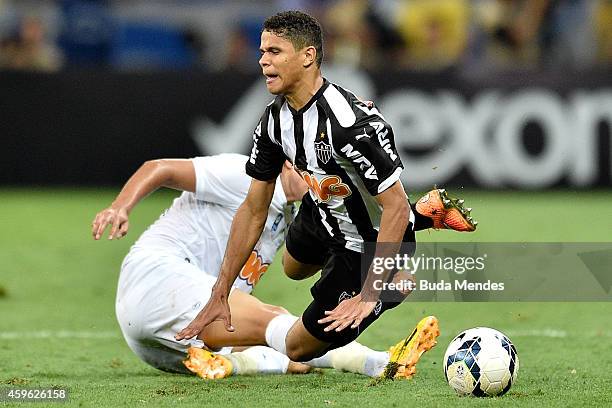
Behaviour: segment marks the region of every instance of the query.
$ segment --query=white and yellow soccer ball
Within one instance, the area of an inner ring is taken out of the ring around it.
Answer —
[[[483,327],[476,327],[462,332],[452,340],[446,351],[443,363],[445,376],[450,386],[460,395],[469,395],[482,397],[487,396],[500,396],[506,393],[516,380],[519,367],[519,359],[515,347],[506,335],[494,329]]]

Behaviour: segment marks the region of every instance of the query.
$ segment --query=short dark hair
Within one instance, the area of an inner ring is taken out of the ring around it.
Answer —
[[[323,59],[323,44],[321,27],[317,20],[308,14],[298,11],[284,11],[276,14],[267,18],[264,23],[262,31],[268,31],[291,42],[296,50],[309,46],[315,47],[317,53],[316,60],[317,66],[320,67]]]

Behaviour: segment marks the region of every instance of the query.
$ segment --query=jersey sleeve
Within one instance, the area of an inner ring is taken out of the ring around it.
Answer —
[[[246,164],[246,173],[253,178],[262,181],[268,181],[276,179],[281,172],[283,164],[286,159],[282,148],[271,140],[268,130],[268,122],[270,114],[270,106],[266,110],[253,134],[253,147],[249,159]]]
[[[247,157],[243,155],[233,154],[221,154],[216,156],[198,157],[192,160],[194,167],[196,178],[196,189],[195,194],[197,199],[218,204],[223,205],[229,208],[236,209],[240,206],[246,197],[250,184],[251,180],[244,171],[244,167]]]
[[[357,122],[349,128],[345,129],[345,139],[338,153],[352,163],[356,171],[370,194],[374,196],[383,192],[394,184],[400,177],[403,166],[395,145],[393,130],[389,124],[380,116],[371,115]]]

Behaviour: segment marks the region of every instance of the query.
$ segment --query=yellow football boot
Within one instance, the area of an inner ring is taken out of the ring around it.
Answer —
[[[188,356],[182,363],[192,372],[204,379],[216,379],[225,378],[231,376],[233,372],[233,367],[231,361],[222,355],[218,355],[204,349],[193,347],[188,348]]]
[[[428,316],[421,320],[410,335],[393,346],[389,350],[390,359],[381,377],[389,379],[404,378],[410,378],[416,373],[416,365],[423,353],[429,350],[437,344],[436,338],[440,335],[438,320],[435,316]]]

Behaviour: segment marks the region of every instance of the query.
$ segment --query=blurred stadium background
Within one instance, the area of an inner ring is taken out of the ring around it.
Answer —
[[[375,1],[352,0],[202,1],[112,1],[96,0],[22,1],[0,0],[0,96],[4,153],[0,169],[0,184],[113,185],[120,183],[144,160],[161,157],[249,151],[250,134],[269,98],[259,74],[258,57],[259,30],[264,18],[283,8],[302,8],[318,17],[326,31],[324,75],[363,96],[375,100],[395,129],[397,143],[407,168],[404,183],[410,188],[425,188],[433,183],[492,188],[606,187],[610,186],[610,121],[612,117],[612,2],[604,0],[397,0]]]
[[[267,16],[282,9],[304,9],[319,18],[325,31],[324,76],[375,101],[394,128],[396,141],[406,168],[403,181],[413,200],[436,183],[464,196],[481,224],[476,234],[422,233],[423,241],[610,241],[612,186],[612,0],[318,0],[210,1],[0,0],[0,226],[0,385],[69,386],[81,405],[168,404],[181,400],[200,406],[202,389],[218,404],[243,398],[247,405],[283,406],[287,403],[353,405],[356,400],[383,406],[389,395],[403,395],[391,403],[462,404],[444,384],[439,361],[451,336],[468,326],[489,325],[509,332],[525,362],[516,387],[499,403],[514,406],[608,405],[612,402],[608,387],[612,335],[606,318],[612,311],[611,303],[408,304],[403,315],[386,316],[362,337],[363,343],[383,349],[425,313],[439,314],[443,327],[441,344],[424,365],[409,394],[398,383],[366,394],[360,377],[333,375],[301,379],[232,379],[222,385],[201,384],[197,379],[168,376],[142,365],[123,343],[114,316],[114,293],[120,262],[137,235],[169,205],[174,193],[158,193],[133,212],[130,235],[119,243],[92,242],[88,232],[94,213],[109,204],[120,185],[145,160],[164,157],[187,157],[224,152],[249,152],[253,128],[269,98],[257,64],[260,25]],[[279,303],[298,314],[307,303],[309,282],[289,282],[275,264],[255,293],[267,302]]]

